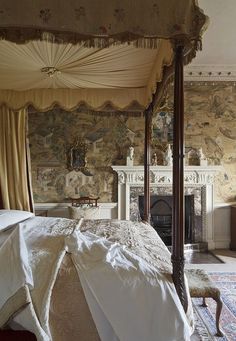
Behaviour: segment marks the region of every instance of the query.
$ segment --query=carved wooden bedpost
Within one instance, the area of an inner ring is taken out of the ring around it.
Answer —
[[[149,222],[150,222],[150,150],[151,130],[152,106],[152,104],[151,103],[147,109],[146,109],[144,113],[145,119],[145,134],[144,155],[144,221]]]
[[[175,70],[174,93],[174,124],[173,128],[174,132],[173,143],[173,201],[172,246],[173,280],[179,297],[185,311],[187,310],[187,298],[184,277],[184,228],[185,224],[184,219],[184,95],[183,72],[183,61],[184,45],[183,41],[176,41],[174,45],[175,55]]]

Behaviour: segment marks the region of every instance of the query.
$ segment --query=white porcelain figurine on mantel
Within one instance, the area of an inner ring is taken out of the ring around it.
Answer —
[[[200,148],[198,153],[200,162],[200,166],[207,166],[208,164],[207,158],[206,157],[203,152],[202,148]]]
[[[167,149],[164,156],[165,164],[167,166],[172,166],[173,162],[172,155],[172,151],[171,146],[172,145],[168,144]]]
[[[133,166],[134,156],[134,147],[132,146],[130,146],[128,150],[126,161],[126,165],[129,166]]]
[[[151,162],[152,166],[157,166],[157,155],[155,152],[152,156],[152,158]]]

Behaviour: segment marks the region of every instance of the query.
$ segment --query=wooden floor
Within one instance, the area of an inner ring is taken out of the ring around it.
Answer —
[[[236,251],[227,250],[221,249],[217,250],[210,251],[222,261],[222,263],[207,262],[207,258],[205,261],[207,263],[202,263],[200,260],[198,264],[187,264],[187,261],[186,264],[186,268],[199,268],[208,271],[236,272]]]

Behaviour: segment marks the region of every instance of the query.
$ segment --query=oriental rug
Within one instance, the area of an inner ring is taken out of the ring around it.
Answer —
[[[210,277],[216,284],[219,288],[221,292],[221,296],[223,301],[223,306],[220,321],[220,325],[221,329],[224,334],[224,337],[215,337],[216,331],[215,319],[216,305],[215,301],[211,299],[206,299],[208,306],[207,308],[201,306],[202,302],[202,299],[194,298],[193,303],[196,319],[196,329],[200,329],[198,331],[200,335],[203,334],[202,340],[207,340],[207,331],[209,334],[208,340],[229,341],[236,341],[236,272],[207,272]],[[204,331],[203,325],[205,325],[206,330]]]

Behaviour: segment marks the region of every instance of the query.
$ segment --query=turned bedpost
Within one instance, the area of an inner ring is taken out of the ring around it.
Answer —
[[[175,43],[174,49],[175,53],[175,70],[174,93],[174,121],[173,128],[174,132],[173,141],[173,208],[172,239],[172,253],[173,275],[173,279],[179,298],[186,312],[188,306],[184,276],[184,228],[185,224],[184,217],[184,95],[183,72],[183,62],[184,44],[179,43]]]
[[[150,150],[151,130],[152,106],[153,105],[148,105],[150,106],[144,111],[145,121],[145,128],[144,159],[144,216],[143,220],[149,223],[150,223]]]

